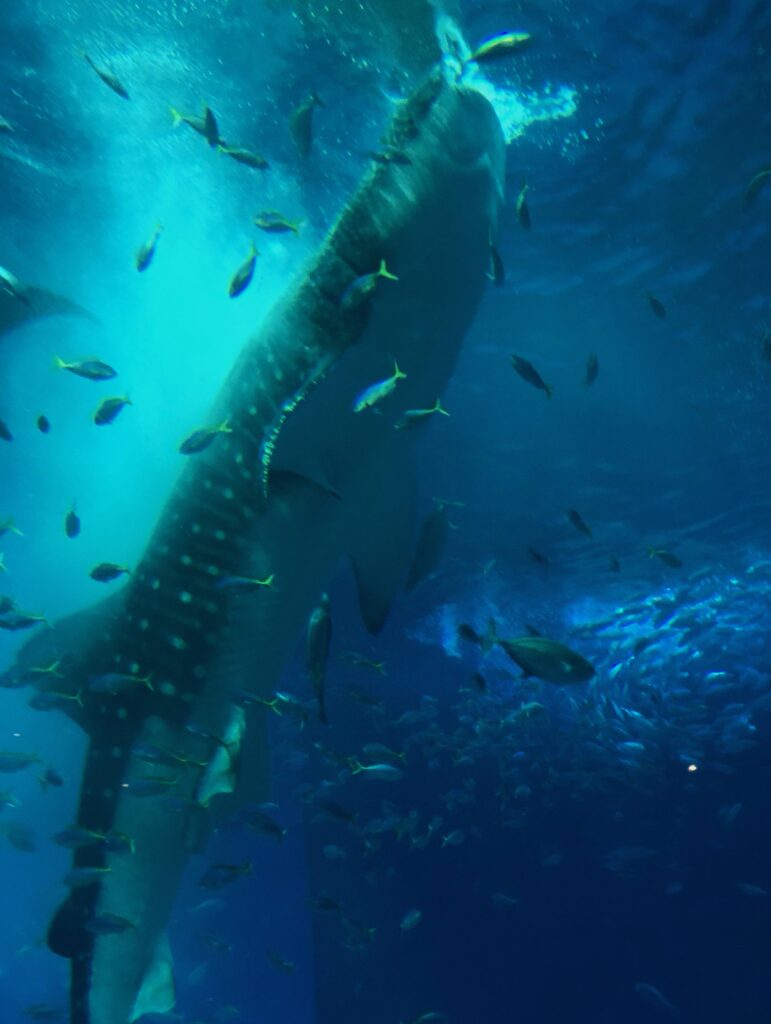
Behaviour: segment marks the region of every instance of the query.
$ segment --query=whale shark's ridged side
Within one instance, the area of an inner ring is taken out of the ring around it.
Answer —
[[[79,807],[78,823],[96,831],[116,830],[132,837],[136,853],[120,855],[95,847],[75,851],[75,867],[109,867],[100,883],[74,890],[53,919],[49,932],[50,948],[72,959],[71,1024],[127,1024],[144,1012],[170,1010],[173,998],[163,933],[188,853],[199,845],[209,815],[192,805],[220,791],[209,812],[262,790],[267,783],[264,713],[252,708],[244,734],[241,708],[234,708],[230,692],[236,685],[270,693],[304,620],[342,555],[352,552],[367,624],[377,629],[409,559],[412,499],[404,490],[415,441],[384,416],[358,417],[350,411],[353,397],[392,356],[410,368],[402,393],[406,407],[432,402],[446,384],[484,288],[490,232],[496,218],[503,178],[503,142],[496,116],[483,96],[448,83],[438,71],[396,112],[387,142],[409,153],[412,164],[380,166],[369,173],[298,285],[272,311],[263,330],[245,346],[215,403],[211,421],[227,417],[232,430],[186,463],[144,553],[123,593],[34,639],[21,654],[20,663],[41,662],[46,653],[68,654],[68,688],[85,693],[85,707],[74,715],[90,736]],[[382,283],[372,298],[346,311],[339,299],[352,280],[376,269],[384,258],[400,280]],[[147,770],[131,751],[138,742],[166,747],[210,767]],[[190,808],[170,812],[161,796],[131,796],[131,779],[148,774],[168,776],[175,796],[191,798]],[[151,678],[152,684],[114,697],[88,691],[89,677],[114,672]],[[265,576],[275,572],[275,589],[237,596],[215,586],[220,576]],[[137,925],[123,934],[95,937],[85,926],[90,917],[108,911]],[[192,723],[229,742],[227,755],[222,743],[185,728]],[[264,469],[275,448],[275,463],[267,477]]]

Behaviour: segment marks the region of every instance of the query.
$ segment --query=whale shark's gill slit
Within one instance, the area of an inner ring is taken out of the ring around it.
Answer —
[[[318,369],[315,376],[309,378],[301,386],[288,400],[283,403],[277,414],[267,427],[260,451],[260,477],[263,496],[267,498],[271,465],[279,435],[287,418],[323,379],[329,368],[329,361],[326,361],[323,367]]]

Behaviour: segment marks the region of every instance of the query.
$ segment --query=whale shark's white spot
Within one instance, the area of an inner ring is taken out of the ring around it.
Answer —
[[[180,557],[180,560],[183,566],[189,567],[192,563],[192,559],[190,555],[185,554]]]
[[[206,667],[202,665],[196,665],[193,670],[193,674],[194,678],[199,679],[204,679],[207,673]]]
[[[116,746],[111,749],[111,757],[116,760],[121,758],[123,752],[121,747]]]
[[[139,627],[142,631],[146,631],[149,627],[149,622],[146,618],[139,621]]]
[[[197,523],[194,523],[191,528],[191,532],[194,534],[199,534],[201,531],[201,525]]]
[[[173,635],[169,637],[169,641],[174,648],[180,651],[187,650],[187,644],[185,640],[181,637],[177,635]]]
[[[162,695],[167,697],[171,697],[175,695],[177,691],[177,689],[174,684],[168,681],[164,681],[159,687],[159,691]]]
[[[160,581],[157,577],[152,580],[151,585],[151,589],[154,591],[158,591],[161,585]]]
[[[187,604],[191,603],[192,599],[192,595],[187,591],[181,591],[179,595],[179,599],[183,604]]]
[[[116,712],[116,717],[121,720],[125,720],[128,716],[128,713],[125,707],[119,707]]]
[[[215,530],[213,535],[216,540],[223,541],[227,538],[224,530],[219,529]]]

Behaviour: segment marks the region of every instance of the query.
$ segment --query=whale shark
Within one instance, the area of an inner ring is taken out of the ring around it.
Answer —
[[[50,921],[48,947],[70,960],[70,1024],[130,1024],[145,1014],[170,1012],[176,999],[166,926],[186,863],[224,816],[269,794],[267,708],[235,699],[239,687],[270,697],[314,607],[346,555],[352,563],[364,625],[379,631],[411,567],[416,529],[416,456],[421,435],[436,428],[394,429],[407,410],[430,408],[445,390],[487,284],[489,254],[504,190],[504,141],[496,113],[483,95],[436,68],[410,97],[397,103],[384,142],[410,159],[371,166],[314,257],[243,348],[213,404],[209,422],[228,424],[203,450],[179,460],[183,465],[138,563],[110,597],[35,634],[19,652],[12,673],[61,658],[55,689],[81,695],[66,711],[88,734],[76,824],[103,838],[74,850],[69,893]],[[389,375],[396,362],[404,377],[375,407],[356,412],[357,396]],[[170,763],[149,767],[136,753],[148,747],[174,753]],[[110,914],[131,926],[105,935],[92,924]],[[233,581],[263,581],[263,586],[233,586]],[[376,276],[384,263],[394,281]]]

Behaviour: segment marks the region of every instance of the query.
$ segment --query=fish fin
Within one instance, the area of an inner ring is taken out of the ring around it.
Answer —
[[[172,1011],[176,1003],[176,988],[173,967],[173,960],[167,935],[164,933],[158,938],[152,960],[145,974],[129,1018],[129,1024],[148,1014],[164,1014]]]
[[[310,475],[306,473],[280,468],[271,468],[268,483],[271,493],[289,488],[294,484],[302,482],[320,490],[337,500],[341,500],[341,495],[327,479],[321,473]]]
[[[239,756],[246,727],[246,717],[242,708],[234,704],[226,729],[222,737],[223,743],[219,745],[209,762],[196,791],[196,801],[206,808],[212,798],[220,794],[228,794],[235,791],[237,780],[236,763]]]
[[[50,922],[47,933],[47,944],[50,950],[57,955],[67,959],[75,959],[88,951],[92,941],[92,937],[85,927],[86,915],[77,896],[73,891],[58,908]]]
[[[369,632],[376,633],[382,628],[396,592],[408,573],[413,553],[416,510],[416,491],[413,465],[410,453],[400,449],[378,467],[379,499],[375,505],[380,511],[379,521],[364,523],[364,528],[349,549],[357,585],[359,605],[364,623]]]
[[[20,302],[4,290],[0,288],[0,335],[29,321],[41,318],[58,315],[74,315],[98,324],[98,318],[74,301],[64,296],[40,287],[24,284],[24,302]]]

